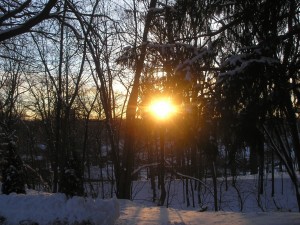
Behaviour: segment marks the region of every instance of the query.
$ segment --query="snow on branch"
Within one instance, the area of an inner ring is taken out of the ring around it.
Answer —
[[[157,5],[162,7],[163,8],[152,7],[148,9],[148,12],[155,13],[161,13],[167,11],[165,10],[170,10],[171,12],[175,12],[177,11],[173,6],[169,5],[166,4],[161,2],[157,2]]]
[[[212,52],[211,43],[207,46],[201,46],[201,47],[183,43],[178,42],[174,42],[176,43],[170,44],[148,43],[148,48],[160,52],[160,54],[164,55],[168,53],[173,54],[178,54],[187,53],[185,57],[187,58],[182,62],[183,63],[178,64],[174,71],[185,69],[187,74],[186,79],[190,81],[190,76],[188,76],[190,73],[189,68],[198,61],[212,54]]]
[[[162,55],[171,54],[181,54],[184,52],[189,52],[195,55],[198,55],[198,59],[199,57],[199,53],[201,53],[202,55],[203,49],[197,46],[195,46],[183,43],[177,42],[170,44],[172,43],[164,43],[164,44],[152,42],[148,41],[149,42],[144,42],[139,46],[137,46],[138,49],[142,47],[142,46],[146,46],[148,50],[154,52],[158,52]],[[123,51],[121,55],[121,56],[116,60],[120,62],[132,59],[134,51],[134,48],[130,46],[123,47]]]
[[[273,66],[278,65],[279,61],[279,60],[269,57],[263,56],[259,54],[256,53],[259,51],[255,51],[255,53],[245,54],[233,55],[228,58],[221,66],[221,67],[224,71],[219,74],[219,78],[222,78],[226,76],[231,76],[240,74],[245,72],[245,71],[250,65],[254,63],[263,64],[269,66]]]
[[[137,49],[141,48],[142,46],[146,46],[147,50],[152,53],[159,54],[162,56],[169,56],[174,59],[180,57],[179,62],[175,68],[175,72],[181,71],[185,71],[185,79],[190,82],[192,74],[192,66],[196,64],[205,64],[205,58],[209,57],[209,56],[213,55],[212,43],[208,41],[206,45],[198,46],[178,42],[172,43],[159,43],[153,42],[147,41],[149,42],[143,42]],[[135,58],[135,56],[138,52],[134,48],[130,46],[125,46],[120,56],[117,60],[118,63],[128,65],[132,64]]]
[[[195,55],[191,58],[186,59],[185,61],[177,66],[175,70],[176,70],[176,71],[181,69],[185,67],[193,65],[197,60],[201,60],[202,59],[206,56],[210,55],[211,52],[210,52],[209,48],[205,46],[205,47],[202,48],[198,50],[195,49],[194,54]]]
[[[214,195],[214,193],[209,186],[206,185],[206,183],[199,179],[191,176],[187,175],[177,172],[171,164],[166,160],[165,159],[165,163],[171,168],[172,172],[181,177],[197,181],[199,182],[206,187],[208,191],[212,194],[213,197]]]
[[[133,176],[139,172],[141,170],[148,167],[155,166],[157,166],[161,163],[152,163],[150,164],[146,164],[142,166],[141,166],[134,170],[131,174],[131,176]]]
[[[198,38],[211,37],[216,36],[229,29],[236,25],[240,24],[241,20],[240,18],[237,19],[232,21],[227,24],[225,24],[218,29],[219,30],[212,31],[205,33],[200,34],[190,38]],[[183,40],[183,38],[181,39],[176,39],[179,40]]]

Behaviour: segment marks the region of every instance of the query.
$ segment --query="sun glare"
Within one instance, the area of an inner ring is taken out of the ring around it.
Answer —
[[[175,112],[175,107],[170,101],[165,99],[161,99],[161,100],[154,101],[150,106],[150,110],[157,118],[161,119],[165,119],[169,117],[169,116]]]

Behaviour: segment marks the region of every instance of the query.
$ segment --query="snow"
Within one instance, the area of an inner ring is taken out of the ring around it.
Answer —
[[[0,216],[6,218],[6,224],[12,225],[19,224],[23,221],[29,221],[38,223],[40,225],[45,225],[57,222],[65,222],[69,224],[73,224],[83,222],[90,222],[91,224],[106,225],[114,224],[119,215],[119,205],[116,199],[105,200],[79,197],[74,197],[69,199],[68,200],[64,194],[39,193],[32,191],[26,195],[20,194],[0,195]]]
[[[244,72],[247,67],[254,63],[258,63],[266,65],[271,66],[277,65],[280,62],[276,59],[259,55],[260,49],[256,49],[253,54],[247,54],[233,55],[229,57],[226,61],[222,63],[221,67],[227,69],[227,71],[225,72],[220,73],[219,76],[221,78],[225,76],[231,76],[238,75]],[[250,58],[252,57],[257,57],[255,58]]]
[[[188,210],[181,210],[162,207],[148,207],[126,200],[119,200],[121,210],[120,217],[115,224],[118,225],[189,225],[211,225],[215,224],[230,225],[265,225],[269,224],[274,225],[299,225],[300,219],[300,214],[295,212],[293,213],[274,212],[270,213],[248,213],[226,212],[203,212]]]
[[[132,201],[113,198],[105,200],[100,198],[80,197],[66,198],[65,194],[40,192],[28,190],[26,195],[20,194],[0,195],[0,225],[1,224],[13,225],[18,224],[33,224],[33,222],[40,225],[61,224],[66,224],[78,225],[82,224],[109,225],[111,224],[122,225],[194,225],[198,224],[205,225],[217,224],[228,225],[263,225],[267,224],[278,225],[300,225],[300,214],[298,211],[295,194],[291,183],[286,174],[278,173],[275,181],[276,193],[275,198],[271,198],[270,185],[270,179],[266,175],[265,182],[265,194],[261,196],[261,204],[259,208],[255,198],[257,191],[256,187],[257,181],[256,177],[252,175],[238,177],[236,184],[240,191],[240,197],[245,205],[241,213],[237,198],[236,190],[229,185],[228,191],[222,190],[222,194],[218,195],[219,199],[222,199],[219,212],[214,212],[210,191],[201,194],[204,205],[193,206],[186,207],[186,201],[182,202],[183,195],[182,184],[183,180],[178,179],[172,181],[172,185],[168,190],[170,191],[169,208],[165,206],[159,208],[156,203],[151,201],[151,190],[149,190],[149,181],[145,180],[135,181],[133,185],[133,192],[134,200]],[[218,178],[219,190],[225,186],[223,178]],[[209,180],[203,180],[207,186],[212,185]],[[1,223],[4,217],[6,223]],[[166,185],[171,181],[166,180]],[[200,211],[203,209],[207,210],[204,212]],[[144,168],[140,168],[140,173]]]

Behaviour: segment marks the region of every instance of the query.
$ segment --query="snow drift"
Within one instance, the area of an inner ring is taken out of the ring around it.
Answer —
[[[32,194],[25,195],[21,194],[0,195],[0,212],[1,220],[6,224],[12,225],[23,224],[31,224],[38,223],[39,225],[62,224],[75,224],[86,223],[84,224],[107,225],[114,224],[119,216],[119,205],[117,199],[111,199],[107,200],[78,197],[74,197],[69,199],[63,194],[38,193]]]

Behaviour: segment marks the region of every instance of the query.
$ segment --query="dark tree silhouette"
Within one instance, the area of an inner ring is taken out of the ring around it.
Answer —
[[[17,149],[16,143],[12,140],[13,139],[4,133],[0,133],[0,154],[1,158],[0,165],[2,176],[2,190],[1,190],[3,194],[17,193],[21,193],[25,194],[25,173],[23,163],[21,159],[16,152],[16,147]]]

